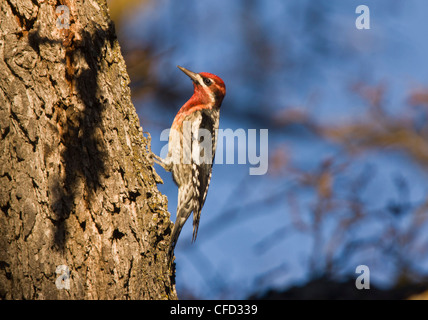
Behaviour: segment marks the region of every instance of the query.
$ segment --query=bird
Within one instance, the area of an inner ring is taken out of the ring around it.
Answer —
[[[217,136],[220,114],[220,108],[226,93],[225,83],[220,77],[206,72],[196,73],[180,66],[176,66],[192,80],[194,89],[193,95],[178,111],[172,123],[168,141],[168,153],[165,159],[154,154],[154,161],[160,165],[167,171],[172,172],[173,179],[178,188],[178,199],[176,219],[171,235],[168,251],[168,264],[170,265],[173,258],[175,247],[184,224],[193,211],[193,230],[192,243],[196,240],[202,208],[205,202],[212,174],[212,166],[214,159],[217,142]]]

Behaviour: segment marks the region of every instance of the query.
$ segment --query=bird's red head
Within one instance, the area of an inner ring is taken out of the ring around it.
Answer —
[[[181,70],[192,79],[194,86],[194,93],[188,102],[190,104],[194,106],[197,105],[204,105],[211,108],[220,108],[221,104],[226,93],[226,88],[224,83],[222,79],[214,74],[203,72],[199,73],[195,73],[189,70],[179,66],[177,67]]]

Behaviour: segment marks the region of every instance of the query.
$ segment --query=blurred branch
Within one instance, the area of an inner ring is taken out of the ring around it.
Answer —
[[[407,105],[400,115],[389,115],[384,111],[383,100],[385,89],[383,85],[374,88],[364,87],[359,83],[357,91],[368,101],[368,111],[363,121],[354,121],[354,122],[319,128],[323,136],[336,142],[352,153],[367,150],[377,150],[385,148],[391,148],[399,150],[405,153],[412,159],[418,163],[426,170],[428,170],[428,137],[426,128],[428,128],[426,120],[422,127],[424,131],[417,125],[419,122],[416,114],[410,110],[411,106]],[[418,94],[417,97],[413,94],[409,101],[413,103],[422,103],[424,95]]]
[[[232,200],[226,201],[223,207],[219,211],[220,213],[207,224],[202,227],[204,236],[198,239],[198,243],[208,240],[212,237],[219,235],[219,230],[223,231],[238,221],[241,225],[245,221],[251,218],[262,214],[266,216],[267,211],[263,209],[267,203],[277,200],[282,198],[287,187],[287,183],[283,187],[279,187],[277,191],[266,196],[260,199],[256,199],[245,203],[238,203],[234,205]],[[230,193],[230,199],[241,199],[238,193],[232,193]],[[187,249],[191,247],[190,243],[181,245],[182,249]],[[245,185],[245,184],[243,179],[241,185]]]
[[[124,19],[128,20],[130,15],[132,15],[136,10],[134,9],[139,8],[146,5],[151,1],[148,0],[108,0],[109,13],[111,18],[120,29],[121,24]]]

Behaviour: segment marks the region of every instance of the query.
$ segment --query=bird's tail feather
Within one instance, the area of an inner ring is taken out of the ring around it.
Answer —
[[[174,252],[175,247],[183,225],[180,224],[180,220],[179,222],[177,218],[176,224],[175,222],[171,236],[170,243],[168,251],[168,264],[170,265],[173,260]]]
[[[199,225],[200,218],[201,214],[199,207],[197,209],[193,211],[193,230],[192,243],[196,241]]]
[[[173,260],[174,250],[180,234],[183,227],[186,221],[189,217],[191,213],[193,208],[192,209],[190,198],[186,192],[179,188],[179,201],[177,209],[177,215],[176,219],[171,235],[170,241],[170,245],[168,251],[168,264],[171,264],[172,260]]]

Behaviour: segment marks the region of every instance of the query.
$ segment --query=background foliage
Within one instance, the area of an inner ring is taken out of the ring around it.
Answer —
[[[182,1],[111,1],[109,5],[132,81],[133,96],[144,130],[151,132],[153,151],[158,154],[166,142],[159,141],[160,132],[170,126],[176,112],[192,93],[191,83],[175,66],[179,64],[197,72],[212,72],[223,78],[227,87],[227,95],[222,107],[220,128],[269,129],[269,170],[266,176],[252,176],[248,174],[249,165],[214,165],[211,188],[203,211],[197,243],[190,245],[191,222],[185,227],[176,250],[178,296],[182,298],[242,298],[261,295],[270,289],[282,290],[320,280],[326,293],[336,282],[349,281],[352,288],[356,265],[364,264],[370,267],[372,288],[390,289],[425,283],[428,270],[427,248],[428,166],[428,96],[426,22],[427,3],[423,1],[365,1],[370,8],[371,30],[359,30],[355,28],[356,8],[361,1],[258,0]],[[159,187],[169,198],[169,211],[175,216],[177,190],[169,174],[158,168],[165,184]]]

